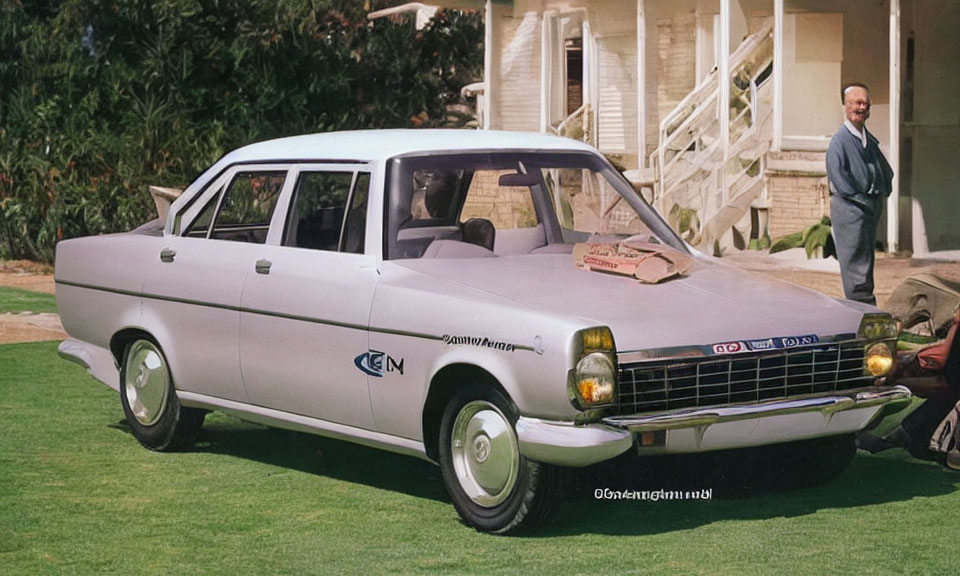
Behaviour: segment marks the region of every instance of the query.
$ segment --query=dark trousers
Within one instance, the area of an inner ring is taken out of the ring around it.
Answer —
[[[910,435],[910,443],[923,450],[927,450],[932,434],[940,423],[960,399],[960,334],[953,342],[944,371],[945,377],[948,383],[947,388],[931,396],[912,412],[902,420],[901,427]]]
[[[870,197],[859,195],[849,198],[835,193],[831,199],[831,214],[832,232],[840,265],[844,296],[849,299],[871,304],[876,304],[874,293],[874,271],[875,255],[874,246],[878,221],[882,212],[884,200],[883,196],[874,196]]]

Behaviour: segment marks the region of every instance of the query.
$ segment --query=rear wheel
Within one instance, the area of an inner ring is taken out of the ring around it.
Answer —
[[[456,394],[446,407],[441,423],[440,462],[444,484],[462,520],[481,531],[502,534],[534,528],[551,516],[560,504],[565,469],[528,460],[521,455],[515,429],[516,413],[508,399],[496,389],[477,386],[468,386]]]
[[[174,451],[192,445],[202,425],[206,412],[200,409],[186,408],[179,403],[166,359],[158,345],[151,340],[144,338],[129,343],[126,347],[120,373],[120,396],[127,422],[138,441],[146,448],[158,451]]]

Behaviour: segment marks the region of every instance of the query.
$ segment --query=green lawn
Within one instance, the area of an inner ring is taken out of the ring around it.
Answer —
[[[121,423],[122,413],[117,395],[56,355],[56,342],[0,346],[0,574],[296,574],[319,573],[392,574],[422,573],[575,574],[675,573],[680,574],[953,574],[960,515],[960,476],[897,451],[874,457],[859,454],[846,474],[820,488],[705,502],[610,502],[588,498],[565,504],[551,525],[531,537],[493,537],[462,526],[442,487],[438,469],[425,462],[311,436],[268,429],[219,414],[209,416],[195,451],[163,455],[142,449]]]
[[[0,286],[0,314],[12,312],[57,313],[55,295],[17,289],[3,286]]]

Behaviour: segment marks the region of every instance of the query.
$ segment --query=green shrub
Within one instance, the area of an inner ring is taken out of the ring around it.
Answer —
[[[445,121],[447,106],[459,98],[459,87],[481,77],[483,24],[480,15],[441,10],[430,25],[418,32],[409,19],[367,21],[366,12],[389,3],[346,0],[154,0],[75,0],[47,1],[7,0],[0,4],[0,189],[0,258],[26,258],[52,262],[56,242],[63,238],[131,229],[154,215],[147,185],[182,187],[225,152],[253,141],[302,133],[344,129],[440,125]]]
[[[820,221],[808,227],[802,231],[786,235],[777,239],[769,249],[771,254],[790,249],[804,247],[808,259],[818,256],[827,257],[836,256],[835,245],[831,233],[831,222],[828,216],[823,216]]]

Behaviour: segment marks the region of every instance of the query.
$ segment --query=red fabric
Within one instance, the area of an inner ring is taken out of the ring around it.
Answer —
[[[945,339],[928,347],[924,348],[917,352],[917,360],[921,368],[931,370],[941,370],[945,367],[958,327],[958,322],[960,322],[960,310],[958,310],[954,317],[953,322],[949,330]]]

